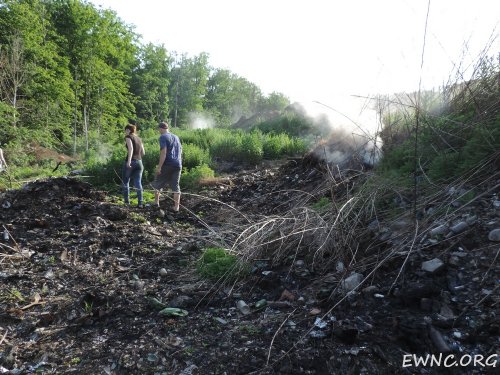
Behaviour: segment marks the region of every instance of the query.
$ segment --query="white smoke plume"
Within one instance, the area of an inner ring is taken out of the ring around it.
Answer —
[[[360,99],[352,98],[348,101],[344,98],[338,97],[332,105],[319,102],[299,103],[295,104],[303,114],[311,120],[314,125],[322,129],[328,129],[329,134],[313,146],[313,151],[316,156],[329,162],[342,166],[354,161],[372,166],[378,163],[382,156],[382,141],[379,135],[381,128],[380,116],[377,112],[377,102],[373,99]]]
[[[215,126],[215,122],[213,118],[207,114],[206,113],[192,112],[190,112],[188,118],[188,128],[193,129],[203,129],[212,128]]]

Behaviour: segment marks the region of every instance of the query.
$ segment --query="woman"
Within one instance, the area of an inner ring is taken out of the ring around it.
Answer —
[[[129,184],[132,178],[133,184],[137,191],[138,207],[143,208],[143,195],[142,178],[143,170],[142,157],[145,153],[144,147],[141,139],[136,134],[136,126],[128,124],[125,128],[125,142],[127,150],[127,157],[125,161],[122,175],[123,185],[123,191],[124,201],[127,205],[130,203],[129,198],[129,193],[130,191]]]

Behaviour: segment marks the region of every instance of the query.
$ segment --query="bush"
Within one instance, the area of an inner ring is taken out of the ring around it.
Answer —
[[[306,147],[304,143],[299,139],[295,139],[290,137],[284,133],[279,134],[268,134],[264,135],[263,150],[264,158],[269,159],[277,159],[286,155],[295,155],[303,153],[306,151]]]
[[[244,134],[242,138],[240,151],[238,157],[239,155],[239,161],[243,163],[257,164],[261,162],[264,154],[263,150],[263,146],[260,133],[254,132],[248,134]]]
[[[198,184],[201,179],[208,178],[213,178],[215,175],[213,170],[206,164],[202,164],[191,169],[192,170],[187,170],[181,174],[181,178],[180,183],[182,188],[192,189],[195,190],[199,188]]]
[[[287,113],[279,117],[268,121],[264,121],[256,125],[255,128],[265,133],[275,133],[273,134],[285,133],[289,136],[297,137],[313,133],[317,135],[324,135],[328,134],[329,130],[319,129],[313,125],[313,122],[300,115],[291,113]]]
[[[214,157],[218,157],[225,160],[234,160],[238,158],[242,145],[242,137],[241,133],[237,132],[225,132],[225,134],[221,133],[219,136],[214,139],[212,144],[210,148],[210,154]]]
[[[183,166],[188,169],[194,168],[203,164],[210,165],[211,161],[208,149],[203,149],[198,146],[194,144],[184,144],[183,147]]]

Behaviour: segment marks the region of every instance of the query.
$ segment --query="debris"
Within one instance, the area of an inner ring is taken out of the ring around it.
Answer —
[[[251,313],[250,308],[243,300],[239,300],[236,305],[237,307],[243,315],[247,315]]]
[[[167,316],[176,316],[183,317],[188,315],[188,311],[178,308],[167,307],[160,311],[159,312],[160,315]]]

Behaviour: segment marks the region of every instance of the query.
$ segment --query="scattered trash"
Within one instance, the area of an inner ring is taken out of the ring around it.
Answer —
[[[311,336],[315,338],[322,338],[326,337],[327,334],[325,332],[316,330],[312,330],[309,334]]]
[[[160,315],[167,316],[178,316],[183,317],[188,315],[188,311],[179,308],[175,308],[167,307],[160,311],[159,312]]]
[[[250,308],[243,300],[239,300],[236,305],[237,307],[243,315],[247,315],[251,313]]]
[[[148,353],[147,357],[147,361],[153,363],[158,363],[159,359],[158,355],[157,355],[154,353]]]
[[[261,309],[265,307],[266,305],[267,307],[267,301],[266,299],[262,299],[258,301],[257,301],[254,306],[255,306],[255,309]]]
[[[328,323],[321,319],[322,318],[317,317],[314,323],[315,326],[321,329],[325,328],[326,327]]]
[[[223,325],[227,325],[228,323],[227,321],[221,318],[217,317],[213,319],[215,320]]]
[[[164,309],[168,306],[156,298],[154,297],[149,297],[148,300],[149,304],[154,308],[160,310]]]

